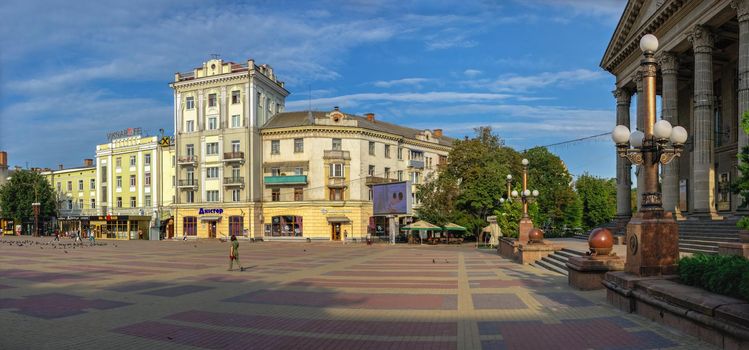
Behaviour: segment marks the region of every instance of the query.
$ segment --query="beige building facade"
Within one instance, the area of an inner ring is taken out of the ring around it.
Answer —
[[[641,56],[639,41],[644,34],[652,34],[659,38],[660,45],[656,54],[659,65],[657,90],[661,103],[661,118],[686,128],[690,134],[683,155],[661,169],[661,177],[664,209],[676,212],[680,218],[703,219],[720,219],[745,211],[738,196],[731,193],[731,184],[737,177],[737,154],[747,143],[747,137],[740,127],[740,116],[749,109],[749,0],[697,1],[676,0],[656,1],[634,0],[628,2],[601,62],[601,67],[616,76],[614,95],[616,102],[616,124],[632,125],[632,129],[641,129],[643,121],[629,115],[633,102],[638,110],[642,105],[642,80],[638,73]],[[631,179],[631,166],[626,159],[617,158],[617,216],[624,218],[631,216],[630,191],[633,182],[640,184],[641,180]]]

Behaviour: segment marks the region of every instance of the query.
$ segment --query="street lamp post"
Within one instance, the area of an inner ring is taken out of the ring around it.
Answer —
[[[34,232],[33,236],[35,237],[39,237],[39,221],[40,207],[41,203],[37,202],[34,202],[31,204],[32,206],[34,217]]]
[[[639,166],[644,178],[644,184],[640,208],[627,225],[627,241],[628,247],[625,271],[642,276],[649,276],[673,274],[676,272],[676,262],[679,256],[678,245],[678,227],[671,212],[664,212],[662,205],[661,195],[659,191],[658,168],[660,164],[667,164],[680,155],[688,136],[687,131],[681,126],[672,127],[667,120],[656,121],[656,85],[657,65],[654,54],[658,47],[658,40],[654,35],[646,34],[640,41],[640,46],[644,56],[640,64],[640,71],[643,77],[644,108],[638,109],[643,115],[637,116],[643,119],[643,130],[630,133],[628,127],[623,125],[616,126],[612,133],[612,138],[616,145],[618,155]]]
[[[511,193],[512,174],[507,174],[506,177],[507,195],[506,200],[504,197],[499,199],[500,203],[500,204],[504,204],[505,201],[512,202]]]
[[[512,197],[520,197],[523,207],[523,213],[519,225],[519,231],[518,240],[522,243],[527,243],[529,240],[529,232],[534,228],[533,223],[528,213],[528,204],[534,200],[539,195],[539,191],[535,190],[529,190],[527,178],[528,168],[529,163],[528,159],[522,159],[523,170],[522,185],[522,192],[518,193],[515,189],[511,193]]]

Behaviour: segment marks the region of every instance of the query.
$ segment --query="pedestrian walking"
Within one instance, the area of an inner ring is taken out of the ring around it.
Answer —
[[[59,241],[59,233],[56,229],[54,233],[55,235],[54,241]]]
[[[344,233],[343,236],[344,236],[343,240],[343,244],[347,244],[347,238],[348,234],[346,229],[344,229]]]
[[[228,271],[232,271],[233,267],[233,263],[236,259],[237,264],[240,268],[240,271],[244,271],[244,266],[243,268],[241,264],[238,255],[238,250],[239,244],[237,239],[235,235],[232,235],[230,239],[230,252],[229,259],[230,259]]]

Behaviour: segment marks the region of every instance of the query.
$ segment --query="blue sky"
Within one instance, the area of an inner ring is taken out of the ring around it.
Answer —
[[[597,67],[626,2],[601,0],[437,1],[356,0],[352,1],[139,1],[39,1],[7,0],[0,4],[0,45],[0,150],[9,151],[10,165],[53,167],[57,165],[80,166],[83,158],[93,158],[96,144],[106,142],[106,132],[137,126],[155,135],[161,127],[172,133],[172,92],[168,85],[176,71],[189,71],[217,52],[223,59],[241,62],[253,57],[258,63],[269,63],[290,92],[286,110],[304,110],[311,101],[313,110],[330,110],[334,105],[351,114],[375,113],[378,119],[418,128],[442,128],[449,137],[472,135],[475,127],[489,125],[516,150],[608,132],[614,127],[615,101],[611,93],[615,77]],[[549,149],[562,157],[573,174],[589,173],[609,177],[615,176],[614,147],[607,136]]]

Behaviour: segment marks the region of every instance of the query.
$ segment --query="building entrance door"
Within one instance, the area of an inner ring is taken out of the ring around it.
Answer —
[[[216,228],[217,222],[215,221],[208,221],[208,230],[209,238],[216,238]]]
[[[340,241],[341,239],[341,223],[332,223],[331,226],[332,229],[331,234],[331,240],[336,241]]]

